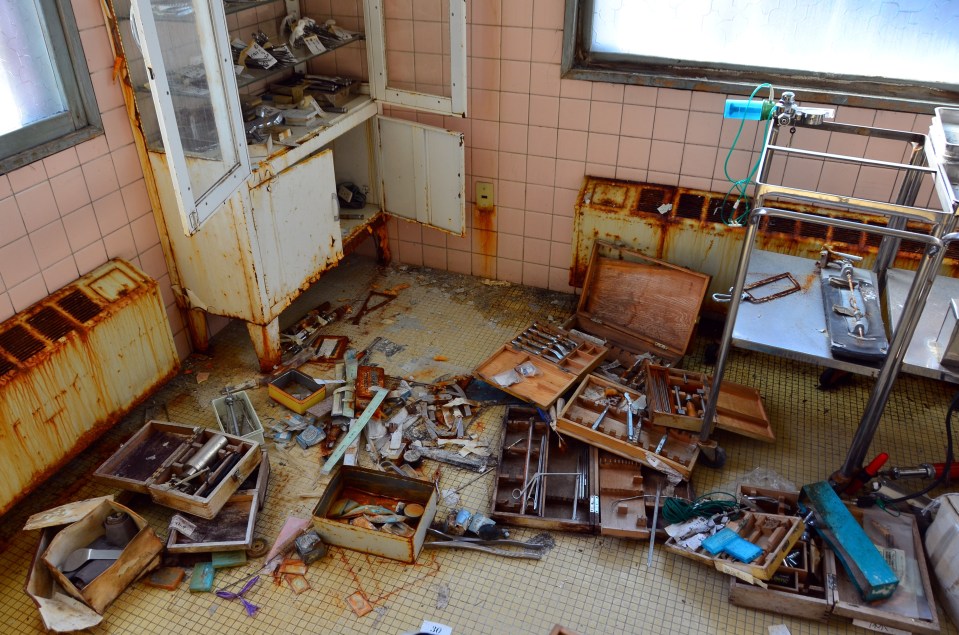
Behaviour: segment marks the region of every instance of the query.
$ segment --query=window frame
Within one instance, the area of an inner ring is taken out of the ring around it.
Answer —
[[[59,76],[61,92],[67,105],[67,111],[0,136],[4,150],[0,156],[0,174],[4,174],[52,155],[103,133],[102,122],[73,10],[70,0],[35,0],[46,32],[48,53]]]
[[[759,83],[770,82],[780,90],[794,90],[805,102],[932,114],[935,107],[959,104],[959,86],[949,85],[943,88],[932,88],[901,80],[879,81],[875,78],[817,73],[800,74],[782,69],[756,67],[748,68],[722,64],[708,65],[689,63],[664,64],[661,59],[626,55],[590,54],[588,35],[591,31],[594,0],[567,0],[564,26],[561,74],[563,78],[721,93],[735,95],[749,95]],[[852,82],[870,89],[853,92],[847,89]]]

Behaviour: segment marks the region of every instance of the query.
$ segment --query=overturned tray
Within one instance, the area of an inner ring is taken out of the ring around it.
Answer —
[[[254,492],[236,494],[229,499],[213,520],[189,516],[185,518],[192,527],[189,534],[175,526],[171,526],[166,545],[167,551],[173,553],[203,553],[249,549],[253,541],[253,535],[258,509],[258,495]]]
[[[95,471],[94,478],[100,482],[122,489],[149,494],[156,503],[211,520],[261,462],[261,451],[258,443],[211,429],[169,422],[150,420]],[[227,443],[212,465],[214,476],[204,491],[191,494],[174,488],[171,480],[182,473],[184,464],[208,442],[217,435],[224,437]]]

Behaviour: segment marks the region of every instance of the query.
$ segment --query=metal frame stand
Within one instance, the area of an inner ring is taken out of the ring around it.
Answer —
[[[774,123],[767,135],[761,155],[754,209],[748,219],[743,247],[739,260],[728,313],[713,374],[713,381],[704,413],[700,438],[704,455],[715,466],[724,460],[722,449],[710,437],[715,425],[716,405],[742,302],[743,291],[762,218],[781,218],[882,235],[882,240],[873,269],[879,279],[881,293],[887,285],[886,276],[893,264],[903,239],[923,244],[924,251],[903,303],[885,360],[877,370],[866,365],[853,371],[876,375],[876,381],[842,467],[832,475],[833,482],[846,483],[860,470],[874,436],[894,382],[900,370],[945,254],[947,244],[959,239],[959,233],[950,233],[956,224],[957,199],[942,163],[936,160],[926,135],[861,126],[827,123],[811,126],[793,124],[792,132],[797,127],[814,127],[821,130],[904,141],[912,145],[909,163],[895,163],[806,150],[776,145],[780,124]],[[770,184],[767,181],[773,153],[901,170],[906,174],[894,204]],[[861,213],[886,216],[889,222],[884,226],[778,209],[766,198],[785,199],[834,209],[839,208]],[[942,212],[913,206],[923,177],[934,177],[942,208]],[[797,352],[795,358],[835,367],[856,367],[855,363],[836,363],[828,352]],[[930,227],[929,234],[906,230],[910,220]],[[757,345],[756,349],[789,356],[790,350],[772,351]],[[958,377],[943,371],[942,378],[959,381]]]

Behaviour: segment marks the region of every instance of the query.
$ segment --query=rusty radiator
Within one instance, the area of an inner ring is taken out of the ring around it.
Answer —
[[[125,261],[111,261],[0,324],[0,514],[9,508],[143,400],[157,386],[172,377],[178,370],[178,359],[157,283]]]
[[[604,239],[637,249],[650,256],[711,275],[712,279],[704,310],[716,314],[725,313],[725,306],[711,301],[712,293],[727,292],[732,285],[742,247],[745,229],[724,224],[721,219],[730,215],[729,202],[724,212],[724,193],[587,176],[576,203],[570,275],[570,285],[581,288],[594,239]],[[871,266],[881,240],[876,234],[784,219],[766,219],[761,223],[757,245],[761,249],[816,259],[823,244],[830,244],[840,251],[863,255],[865,268]],[[859,214],[845,210],[814,208],[785,201],[776,201],[773,206],[812,214],[843,218],[869,224],[884,225],[887,219],[880,216]],[[907,269],[915,269],[922,254],[921,243],[904,241],[895,265]],[[947,253],[943,274],[955,277],[959,271],[959,244],[953,244]],[[923,227],[909,223],[908,230],[923,231]]]

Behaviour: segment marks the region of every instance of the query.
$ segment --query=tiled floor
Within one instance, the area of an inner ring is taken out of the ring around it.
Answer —
[[[834,620],[826,625],[730,606],[726,578],[702,565],[656,549],[652,568],[646,566],[647,542],[556,533],[556,545],[542,561],[511,560],[474,552],[425,551],[413,567],[337,548],[308,570],[312,590],[299,595],[264,578],[246,596],[262,608],[254,618],[247,617],[238,603],[188,591],[186,581],[174,593],[134,584],[108,610],[98,633],[414,633],[424,618],[452,626],[455,634],[503,633],[546,634],[557,622],[582,633],[765,633],[769,625],[785,623],[793,634],[854,632],[847,622]],[[409,283],[396,300],[368,316],[357,328],[344,321],[327,327],[327,332],[351,336],[354,347],[363,348],[378,335],[403,348],[389,357],[379,350],[372,359],[391,374],[429,381],[441,375],[467,373],[533,319],[560,321],[575,308],[573,297],[515,286],[491,286],[475,278],[406,267],[378,268],[369,260],[354,256],[326,277],[294,310],[302,311],[323,301],[359,306],[371,285],[383,289]],[[211,356],[191,358],[180,375],[86,452],[0,520],[0,623],[5,634],[42,631],[39,616],[21,587],[38,538],[20,530],[27,515],[62,503],[114,492],[90,479],[91,472],[150,417],[208,426],[216,425],[210,402],[223,386],[254,376],[255,359],[242,324],[232,324],[215,338]],[[719,437],[729,459],[722,471],[698,467],[693,478],[697,491],[734,490],[737,479],[756,466],[771,467],[796,484],[822,480],[840,466],[872,381],[856,377],[851,385],[827,393],[816,388],[820,368],[735,350],[726,379],[760,388],[777,437],[774,445],[723,434]],[[941,460],[943,449],[942,419],[954,386],[902,376],[892,395],[872,452],[890,451],[892,464],[907,465]],[[271,539],[289,514],[307,517],[315,500],[318,458],[296,446],[284,450],[269,445],[273,474],[267,504],[257,522],[256,534]],[[483,512],[489,509],[493,478],[491,474],[463,491],[464,505]],[[498,444],[503,406],[489,406],[476,426],[484,438]],[[170,511],[138,498],[132,504],[165,537]],[[251,393],[260,417],[266,425],[281,412],[262,388]],[[363,591],[376,610],[358,619],[343,600],[356,591]],[[702,355],[709,338],[700,334],[682,365],[689,370],[704,369]],[[442,465],[440,475],[442,488],[464,484],[475,475]],[[256,562],[244,568],[219,572],[215,586],[221,587],[256,570]],[[516,529],[512,535],[524,541],[538,531]],[[210,378],[198,384],[199,373],[210,373]],[[946,621],[945,632],[956,632]]]

